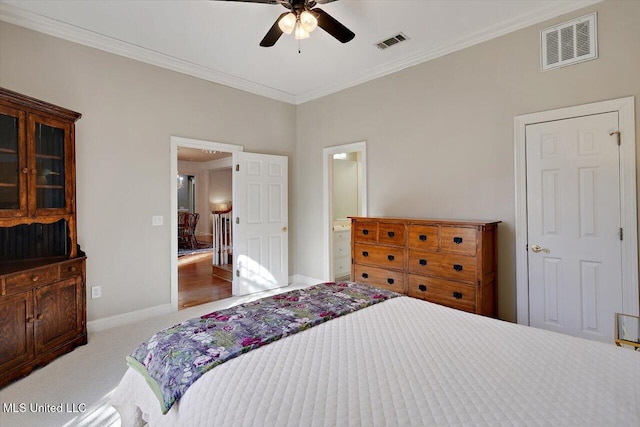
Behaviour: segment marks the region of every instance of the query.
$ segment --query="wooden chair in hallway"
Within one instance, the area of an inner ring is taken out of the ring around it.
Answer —
[[[178,243],[179,247],[185,247],[193,249],[197,248],[199,244],[196,238],[196,228],[199,218],[199,213],[190,213],[186,212],[178,214]]]

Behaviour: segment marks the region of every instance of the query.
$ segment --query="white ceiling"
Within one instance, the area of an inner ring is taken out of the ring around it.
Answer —
[[[291,36],[283,35],[273,48],[262,48],[258,44],[276,19],[285,9],[279,5],[229,1],[152,0],[140,1],[106,0],[64,1],[0,0],[0,20],[8,22],[223,84],[294,104],[299,104],[434,58],[596,2],[592,0],[565,1],[561,0],[339,0],[319,7],[356,33],[355,39],[343,45],[319,28],[299,44],[302,52],[298,54],[298,42]],[[385,50],[379,50],[374,44],[399,32],[406,34],[410,40]]]
[[[222,159],[223,158],[229,157],[233,154],[225,152],[220,152],[201,149],[178,146],[177,151],[177,160],[182,161],[205,162]]]

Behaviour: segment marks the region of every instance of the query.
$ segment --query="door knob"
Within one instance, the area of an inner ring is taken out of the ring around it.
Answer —
[[[287,227],[285,226],[286,227],[282,227],[282,231],[285,232],[287,232]]]
[[[538,245],[532,245],[531,248],[531,250],[535,253],[541,252],[546,253],[550,253],[550,250],[546,248],[543,248]]]

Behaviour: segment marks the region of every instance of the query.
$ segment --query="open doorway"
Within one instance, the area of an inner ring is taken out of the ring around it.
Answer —
[[[227,227],[223,230],[231,234],[230,214],[232,207],[232,152],[244,150],[240,146],[176,137],[171,138],[172,187],[171,206],[171,231],[172,235],[171,264],[171,298],[173,307],[177,310],[226,298],[232,296],[230,239],[228,235],[224,241],[229,244],[225,249],[229,255],[225,257],[228,266],[213,266],[216,252],[223,250],[216,243],[222,230],[216,223],[217,213],[222,210],[228,213]]]
[[[367,216],[366,155],[366,142],[355,143],[325,148],[323,152],[324,214],[325,270],[325,280],[329,281],[340,280],[348,280],[351,275],[351,223],[348,218],[352,216]]]
[[[177,181],[178,212],[184,212],[195,213],[196,211],[195,207],[196,195],[195,189],[196,183],[196,177],[192,175],[180,175],[180,171],[178,174]],[[179,152],[179,161],[181,160]],[[179,171],[181,169],[179,165]]]

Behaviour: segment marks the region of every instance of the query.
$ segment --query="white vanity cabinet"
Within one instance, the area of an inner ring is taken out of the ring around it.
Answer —
[[[333,236],[334,271],[334,277],[337,279],[347,279],[351,272],[351,250],[350,246],[351,240],[351,231],[348,227],[344,229],[334,229]]]

